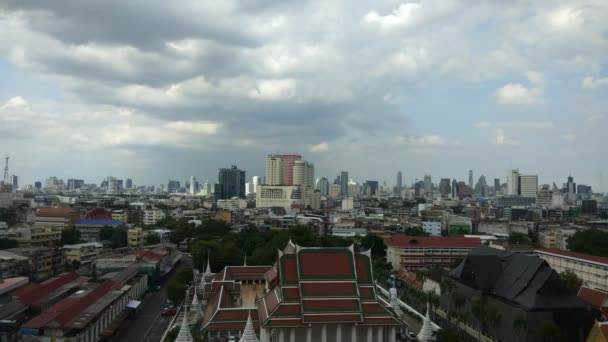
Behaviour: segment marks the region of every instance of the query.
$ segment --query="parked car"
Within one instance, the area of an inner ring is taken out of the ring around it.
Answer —
[[[410,331],[407,335],[407,341],[415,342],[419,341],[415,333],[411,332]]]
[[[177,309],[175,307],[169,306],[171,307],[165,307],[162,312],[162,315],[168,316],[172,316],[176,314],[177,313]]]

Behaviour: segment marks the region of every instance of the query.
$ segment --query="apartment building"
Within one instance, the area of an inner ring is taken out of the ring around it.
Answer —
[[[566,271],[570,271],[576,274],[579,278],[583,280],[583,285],[595,289],[608,291],[608,258],[602,257],[552,248],[553,249],[539,249],[534,252],[547,262],[556,272],[561,273]]]
[[[90,243],[84,243],[72,245],[67,245],[63,246],[66,262],[70,263],[77,262],[82,265],[90,263],[96,259],[110,252],[110,248],[101,243],[97,242],[92,242]]]
[[[63,249],[57,247],[51,248],[53,247],[29,246],[31,247],[19,247],[6,250],[8,251],[24,257],[28,258],[28,274],[31,279],[35,281],[41,281],[59,274],[65,270],[65,261]]]
[[[98,219],[80,219],[75,222],[75,227],[81,234],[81,240],[88,242],[95,242],[100,240],[100,230],[104,227],[117,227],[121,226],[124,222],[118,220]]]
[[[28,258],[5,250],[0,250],[0,279],[17,277],[26,274],[28,270]]]
[[[385,238],[385,243],[387,246],[387,261],[392,263],[394,271],[422,269],[432,267],[450,267],[457,261],[463,258],[474,248],[482,245],[480,238],[456,237],[412,236],[401,234],[397,234]]]
[[[63,228],[55,226],[51,227],[30,227],[10,228],[7,232],[7,237],[14,240],[18,241],[20,246],[53,246],[59,244],[61,240],[61,232]]]
[[[163,210],[157,209],[146,209],[148,210],[143,210],[141,213],[141,220],[142,224],[147,225],[153,225],[157,223],[159,221],[165,218],[166,218],[166,214]]]
[[[140,227],[136,227],[132,228],[129,228],[127,232],[128,240],[128,246],[132,248],[136,248],[141,247],[144,245],[144,232],[142,228]]]

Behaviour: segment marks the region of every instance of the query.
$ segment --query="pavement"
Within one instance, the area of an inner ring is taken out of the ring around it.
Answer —
[[[112,339],[113,342],[160,342],[160,341],[172,318],[171,316],[162,316],[161,314],[167,300],[166,291],[166,280],[162,285],[160,291],[150,292],[143,298],[140,311],[130,321],[126,322],[117,334]],[[180,270],[186,268],[192,268],[192,260],[188,255],[183,255],[180,263],[167,277],[167,279]]]

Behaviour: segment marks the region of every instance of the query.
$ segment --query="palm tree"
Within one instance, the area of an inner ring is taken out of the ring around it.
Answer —
[[[516,336],[518,336],[518,341],[524,342],[526,341],[527,329],[527,321],[525,317],[526,316],[520,315],[518,316],[517,316],[513,323],[513,329],[516,333]]]

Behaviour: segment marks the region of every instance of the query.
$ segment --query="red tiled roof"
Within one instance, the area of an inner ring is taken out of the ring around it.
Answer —
[[[74,209],[70,208],[41,208],[36,211],[36,215],[59,215],[76,214],[79,212]]]
[[[602,308],[605,302],[608,297],[608,292],[598,290],[585,287],[581,287],[578,292],[577,296],[582,299],[591,304],[597,308]]]
[[[323,280],[335,279],[346,280],[355,279],[353,254],[350,250],[342,248],[326,248],[322,249],[303,249],[298,251],[297,255],[299,279],[304,280],[308,279]]]
[[[373,284],[371,271],[372,269],[371,262],[370,258],[366,255],[360,254],[356,254],[355,258],[357,275],[357,279],[360,284]]]
[[[41,328],[61,314],[72,307],[76,303],[82,298],[76,297],[69,297],[62,300],[51,307],[39,315],[22,325],[27,328],[37,329]]]
[[[605,339],[608,338],[608,322],[602,322],[598,323],[603,336]]]
[[[302,299],[302,311],[308,313],[340,312],[359,312],[361,308],[360,303],[358,298],[351,298],[347,299],[324,299],[320,300],[316,299]]]
[[[12,295],[17,297],[23,303],[27,305],[32,305],[47,295],[57,290],[61,287],[70,283],[84,283],[88,278],[82,278],[77,272],[70,272],[55,278],[50,279],[40,284],[29,284],[29,285],[16,290],[12,292]]]
[[[355,282],[300,282],[300,292],[302,297],[306,298],[315,297],[353,297],[357,296],[357,283]]]
[[[581,253],[569,251],[553,248],[546,249],[539,249],[535,250],[536,252],[547,253],[555,254],[567,257],[580,259],[603,264],[608,264],[608,258]]]
[[[98,300],[107,293],[111,291],[122,287],[122,285],[108,279],[99,285],[90,292],[84,296],[79,298],[79,300],[70,306],[70,310],[64,312],[57,316],[55,320],[62,326],[65,326],[82,313],[85,309]]]
[[[410,236],[403,234],[395,234],[384,238],[384,240],[386,245],[393,247],[422,247],[465,248],[469,248],[476,247],[481,245],[481,240],[478,238],[452,237],[443,237],[421,236]]]

